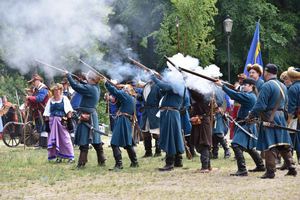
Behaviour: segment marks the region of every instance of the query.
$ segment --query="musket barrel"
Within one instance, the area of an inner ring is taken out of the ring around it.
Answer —
[[[50,67],[59,71],[64,72],[64,71],[60,69],[49,64],[43,62],[36,59],[35,60],[35,61]]]

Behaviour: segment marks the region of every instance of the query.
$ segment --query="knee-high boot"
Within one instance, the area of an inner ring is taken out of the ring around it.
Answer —
[[[256,168],[248,170],[250,172],[256,172],[265,171],[266,169],[265,167],[262,159],[258,152],[254,149],[250,149],[250,150],[245,151],[249,153],[249,154],[252,158],[256,165]]]
[[[238,171],[235,173],[229,175],[233,176],[247,176],[248,174],[248,172],[246,168],[245,159],[242,151],[240,147],[236,146],[238,147],[233,147],[233,151],[234,151],[237,162],[238,167]]]
[[[123,169],[122,160],[121,152],[118,146],[112,145],[111,146],[113,151],[114,159],[115,157],[115,162],[116,162],[114,167],[109,169],[109,171],[112,171],[118,169]]]
[[[296,166],[293,160],[293,158],[291,152],[292,151],[287,151],[283,150],[281,151],[280,152],[280,153],[284,160],[286,164],[288,169],[288,174],[287,172],[286,176],[295,176],[297,175]]]
[[[104,155],[102,144],[102,143],[98,144],[92,144],[94,148],[95,149],[97,154],[98,166],[105,166],[105,162],[106,158]]]
[[[175,158],[174,154],[173,156],[170,156],[166,155],[166,165],[164,167],[160,168],[159,167],[159,171],[170,171],[174,169],[174,162]]]
[[[87,159],[88,151],[80,151],[80,154],[78,160],[78,165],[75,167],[71,169],[73,170],[77,169],[81,169],[85,168],[85,164],[89,161]]]
[[[266,173],[261,176],[260,178],[264,179],[268,178],[272,178],[271,179],[275,177],[276,166],[275,161],[276,157],[276,153],[269,150],[263,152],[265,152],[266,169],[267,169]]]
[[[142,158],[151,157],[152,157],[153,153],[152,155],[152,137],[150,136],[146,137],[144,137],[144,143],[145,151],[146,151],[144,156],[142,156]]]
[[[297,161],[300,166],[300,151],[298,151],[296,152],[297,156]]]
[[[161,149],[159,147],[159,139],[155,139],[155,152],[154,157],[159,157],[163,154],[161,154]]]
[[[206,150],[202,150],[200,153],[200,161],[202,166],[200,170],[195,171],[195,173],[207,173],[212,170],[212,169],[210,165],[210,156],[209,158],[210,153],[208,149],[204,149]]]
[[[227,142],[224,137],[223,137],[220,142],[224,150],[224,158],[228,158],[231,157],[231,153],[228,147]]]
[[[137,160],[136,153],[133,147],[131,146],[127,146],[126,149],[129,157],[131,161],[131,163],[129,167],[139,167],[138,161]]]
[[[183,167],[182,158],[182,154],[177,153],[175,156],[174,168],[175,167]]]

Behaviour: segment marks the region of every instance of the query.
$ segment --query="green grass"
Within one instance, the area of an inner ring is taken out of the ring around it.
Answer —
[[[95,151],[91,149],[88,155],[88,162],[85,169],[81,170],[71,170],[76,164],[68,164],[64,161],[56,165],[55,160],[49,162],[47,159],[47,151],[30,148],[23,150],[22,146],[15,148],[6,147],[1,141],[0,146],[0,199],[7,199],[120,199],[275,199],[296,199],[299,197],[298,190],[300,183],[299,177],[284,177],[285,171],[277,171],[275,179],[271,180],[264,180],[256,178],[264,173],[251,173],[246,177],[230,177],[229,174],[237,170],[236,162],[230,161],[232,158],[224,159],[224,150],[220,148],[219,155],[219,159],[211,160],[213,170],[207,174],[195,174],[194,171],[201,167],[199,158],[188,160],[184,157],[183,162],[184,166],[169,172],[159,172],[158,168],[164,166],[165,162],[161,160],[163,157],[142,158],[144,151],[142,142],[136,148],[140,168],[129,168],[130,162],[126,151],[121,148],[122,152],[124,170],[108,171],[115,163],[108,139],[103,138],[105,143],[104,150],[107,159],[105,167],[97,167],[97,160]],[[250,169],[255,167],[254,163],[248,154],[244,153],[246,160],[247,168]],[[75,148],[75,160],[79,155],[79,150]]]

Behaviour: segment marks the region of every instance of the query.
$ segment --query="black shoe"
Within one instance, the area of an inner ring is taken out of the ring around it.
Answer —
[[[257,167],[253,169],[247,170],[250,172],[261,172],[266,170],[267,169],[263,166],[259,167]]]
[[[235,173],[229,175],[231,176],[248,176],[248,173],[246,169],[244,170],[239,170]]]
[[[109,169],[109,171],[113,171],[119,169],[123,169],[123,166],[121,165],[117,165],[117,163],[114,167]]]
[[[213,159],[218,159],[218,155],[214,155],[210,158]]]
[[[181,163],[178,163],[174,164],[174,167],[183,167],[183,164]]]
[[[159,157],[163,155],[160,153],[155,153],[153,157]]]
[[[135,163],[131,163],[129,167],[139,167],[139,166],[138,162],[133,162]]]
[[[273,172],[269,172],[267,171],[266,173],[259,177],[259,178],[264,179],[273,179],[275,177],[275,173]]]
[[[164,167],[160,168],[159,167],[159,171],[170,171],[174,169],[174,165],[170,165],[166,164]]]
[[[288,173],[284,175],[287,176],[292,176],[296,177],[297,173],[296,169],[292,168],[294,169],[289,169]]]
[[[141,157],[143,158],[152,157],[153,155],[151,151],[151,153],[147,153],[147,151],[144,156]]]
[[[61,163],[62,161],[62,160],[59,156],[56,160],[56,163]]]

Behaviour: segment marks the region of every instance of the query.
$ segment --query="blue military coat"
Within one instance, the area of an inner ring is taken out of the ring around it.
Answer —
[[[258,91],[259,92],[261,88],[261,87],[264,83],[264,81],[263,80],[259,78],[256,82],[255,85]]]
[[[296,81],[289,87],[288,94],[288,113],[293,114],[294,114],[296,110],[300,105],[300,81]],[[300,138],[299,133],[292,133],[290,134],[294,149],[294,150],[299,151],[300,151]],[[299,124],[299,120],[297,124],[297,129],[300,129]]]
[[[165,109],[164,111],[160,112],[160,130],[159,147],[166,152],[169,157],[178,153],[182,153],[185,151],[182,137],[180,121],[180,115],[179,111],[173,111],[169,110],[168,113]],[[156,78],[152,73],[150,77],[165,94],[164,95],[161,104],[162,107],[171,107],[179,110],[183,100],[184,85],[181,83],[165,83]],[[176,87],[176,91],[183,93],[180,95],[174,92]]]
[[[99,130],[99,125],[97,111],[96,112],[97,105],[99,101],[100,95],[101,90],[100,92],[99,84],[92,84],[94,85],[86,84],[79,84],[75,81],[74,81],[69,73],[67,73],[66,76],[71,86],[76,92],[81,94],[82,96],[79,106],[79,111],[85,113],[92,113],[91,115],[88,123],[93,126],[94,129]],[[74,144],[81,146],[82,145],[91,144],[98,144],[102,143],[102,141],[100,135],[90,129],[85,125],[83,123],[79,123],[77,127],[75,137]]]
[[[224,134],[225,132],[225,124],[221,114],[219,113],[217,113],[216,116],[217,120],[213,122],[212,127],[212,134],[220,133]],[[214,86],[215,97],[216,103],[218,107],[223,107],[223,103],[225,99],[225,92],[220,88],[218,88]]]
[[[188,90],[186,88],[185,91],[185,95],[184,104],[182,110],[185,110],[185,112],[183,115],[181,112],[181,125],[184,132],[185,137],[186,136],[190,136],[191,134],[192,124],[191,126],[190,117],[188,111],[188,110],[190,106],[190,95]]]
[[[153,83],[149,94],[146,100],[144,97],[143,91],[144,92],[143,90],[142,95],[139,95],[138,100],[142,101],[145,107],[146,106],[154,106],[156,107],[148,108],[143,108],[143,110],[141,118],[140,128],[141,130],[145,130],[146,122],[148,117],[149,121],[150,129],[154,129],[159,128],[160,120],[156,115],[159,110],[158,108],[159,104],[160,99],[161,101],[162,95],[160,89],[155,83]]]
[[[242,92],[237,92],[230,89],[224,85],[223,84],[222,88],[228,95],[232,99],[241,105],[238,111],[237,117],[241,119],[243,119],[247,116],[249,112],[253,107],[256,101],[256,97],[254,92],[252,90],[250,93]],[[245,133],[238,127],[236,127],[232,142],[244,147],[246,149],[252,149],[256,147],[257,141]],[[242,127],[246,130],[251,133],[252,132],[257,138],[257,130],[255,125],[243,125]],[[251,131],[248,130],[251,129]]]
[[[115,120],[115,124],[111,140],[111,144],[116,146],[123,147],[130,146],[134,146],[136,145],[132,136],[132,125],[130,119],[122,115],[119,115]],[[119,103],[118,102],[118,106],[119,108],[121,113],[126,113],[130,115],[134,114],[135,105],[134,98],[125,92],[121,90],[118,90],[108,82],[104,84],[111,94],[115,96]]]
[[[281,83],[280,83],[275,76],[268,81],[264,83],[260,90],[258,98],[252,110],[251,109],[251,114],[254,116],[260,115],[263,111],[272,111],[275,106],[279,98],[280,94],[280,90],[276,83],[275,83],[270,80],[275,80],[279,85],[281,84],[285,95],[286,101],[288,100],[287,91],[286,87]],[[269,127],[264,127],[260,125],[258,141],[257,142],[257,150],[265,151],[273,147],[285,145],[283,146],[287,147],[293,146],[292,145],[291,139],[287,130],[280,129],[276,129]],[[286,122],[285,118],[283,114],[278,114],[276,113],[274,117],[273,122],[278,125],[286,126]],[[282,96],[280,103],[277,110],[284,110],[284,100]],[[269,119],[270,117],[270,113],[265,116]]]

